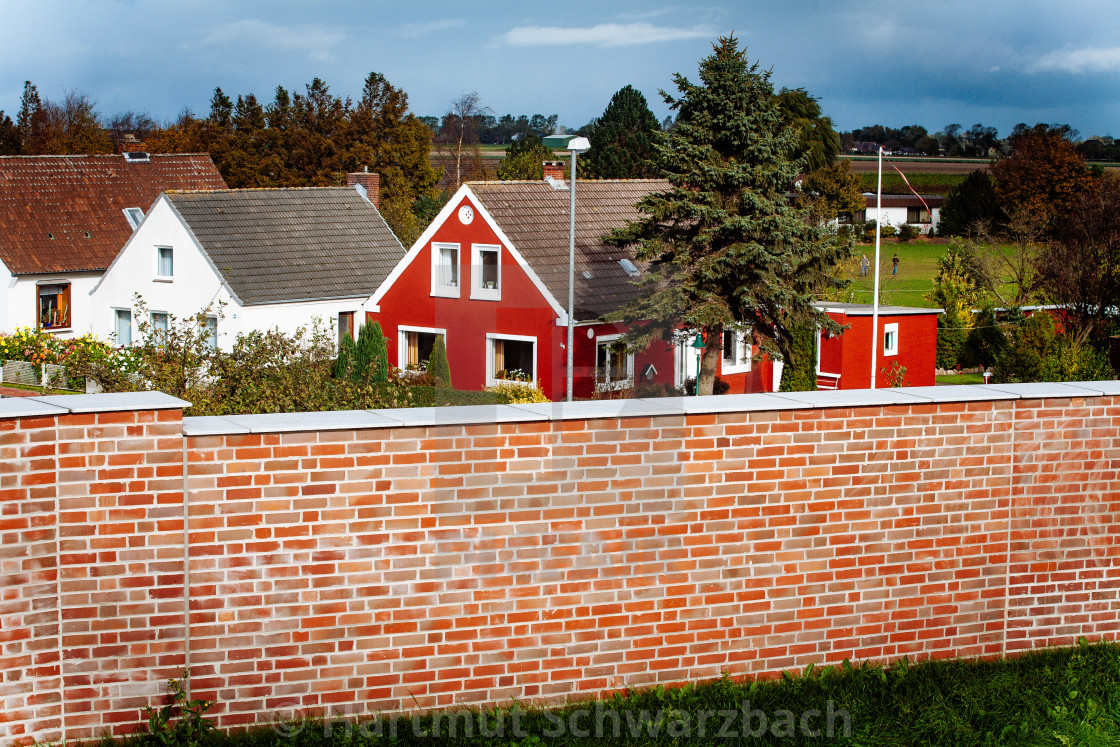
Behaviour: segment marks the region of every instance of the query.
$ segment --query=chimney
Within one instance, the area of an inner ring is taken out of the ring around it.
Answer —
[[[137,139],[133,133],[125,133],[121,138],[119,145],[119,152],[123,153],[134,152],[142,150],[143,144]]]
[[[359,190],[375,207],[379,208],[379,174],[369,172],[368,167],[364,167],[362,172],[352,173],[347,174],[347,186],[356,186],[362,188]]]
[[[564,161],[547,161],[543,163],[544,179],[547,180],[551,177],[552,179],[563,182],[564,180]]]

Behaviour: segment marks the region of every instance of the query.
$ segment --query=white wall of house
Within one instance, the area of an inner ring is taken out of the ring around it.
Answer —
[[[69,285],[70,322],[68,326],[57,327],[51,331],[65,339],[80,336],[90,331],[93,320],[90,302],[90,292],[102,276],[102,272],[77,272],[13,276],[4,265],[0,262],[0,331],[10,332],[19,327],[36,327],[38,323],[38,298],[41,285]]]
[[[907,217],[908,211],[907,207],[883,207],[882,212],[882,223],[891,225],[896,228],[908,222]],[[920,228],[923,233],[936,232],[939,221],[940,207],[931,208],[931,221],[926,223],[912,223]],[[866,207],[866,221],[875,221],[877,213],[873,198]]]
[[[132,313],[132,340],[139,341],[140,310],[136,308],[135,294],[139,294],[150,313],[162,311],[178,319],[185,319],[209,308],[208,314],[218,316],[218,346],[225,350],[231,349],[237,335],[251,331],[276,329],[291,334],[301,326],[309,328],[316,316],[333,329],[339,312],[355,311],[355,325],[364,320],[363,306],[369,297],[327,301],[309,301],[245,306],[234,296],[218,271],[166,199],[161,196],[89,297],[94,322],[92,331],[100,338],[113,340],[117,322],[116,309],[129,309]],[[157,271],[160,247],[172,249],[172,275],[161,277]]]

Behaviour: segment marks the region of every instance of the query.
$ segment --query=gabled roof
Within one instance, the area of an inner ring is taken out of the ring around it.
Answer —
[[[882,208],[917,207],[923,206],[923,202],[931,209],[941,207],[945,201],[945,195],[933,194],[921,195],[921,197],[909,193],[903,194],[891,194],[883,193],[882,198]],[[863,192],[867,208],[875,208],[877,201],[877,195],[873,192]]]
[[[123,211],[134,206],[146,212],[162,191],[170,189],[223,189],[227,186],[207,154],[153,154],[146,160],[127,161],[123,155],[53,156],[0,156],[0,260],[14,275],[105,270],[134,231]]]
[[[671,188],[666,180],[649,179],[645,180],[577,180],[576,199],[575,315],[577,321],[594,319],[619,308],[637,295],[638,289],[619,260],[633,258],[628,251],[605,245],[601,239],[612,230],[640,217],[636,204],[645,195]],[[546,181],[490,181],[468,183],[470,189],[559,303],[566,308],[568,295],[569,220],[570,191],[558,190]]]
[[[167,193],[167,198],[243,305],[343,298],[368,297],[406,253],[375,207],[352,187],[328,187],[324,188],[248,189]]]

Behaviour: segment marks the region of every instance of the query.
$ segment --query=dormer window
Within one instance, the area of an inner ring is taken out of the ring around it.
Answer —
[[[150,155],[148,152],[140,151],[127,151],[122,154],[126,161],[130,163],[146,163],[150,161]]]
[[[640,276],[640,272],[634,263],[628,258],[623,258],[619,260],[619,264],[627,275],[631,278],[636,278]]]
[[[171,280],[173,277],[173,247],[156,247],[156,279],[163,280]]]
[[[144,217],[142,209],[135,207],[122,209],[131,227],[134,231],[138,228]]]

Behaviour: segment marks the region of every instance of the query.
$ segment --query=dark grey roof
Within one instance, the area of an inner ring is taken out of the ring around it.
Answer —
[[[813,304],[822,311],[830,311],[843,313],[849,316],[872,316],[874,312],[873,304],[867,304],[844,302],[818,301]],[[879,309],[879,316],[918,315],[926,315],[944,313],[942,308],[931,308],[885,305],[880,304]]]
[[[670,189],[666,180],[579,180],[576,189],[576,267],[575,319],[591,320],[618,309],[639,291],[618,260],[632,258],[628,251],[604,245],[601,240],[604,235],[640,216],[635,204],[648,193]],[[569,191],[556,189],[546,181],[469,182],[470,188],[563,308],[567,308],[569,239]]]
[[[374,206],[352,187],[320,188],[260,189],[167,192],[168,198],[240,300],[246,305],[306,300],[361,297],[371,295],[406,252]]]

